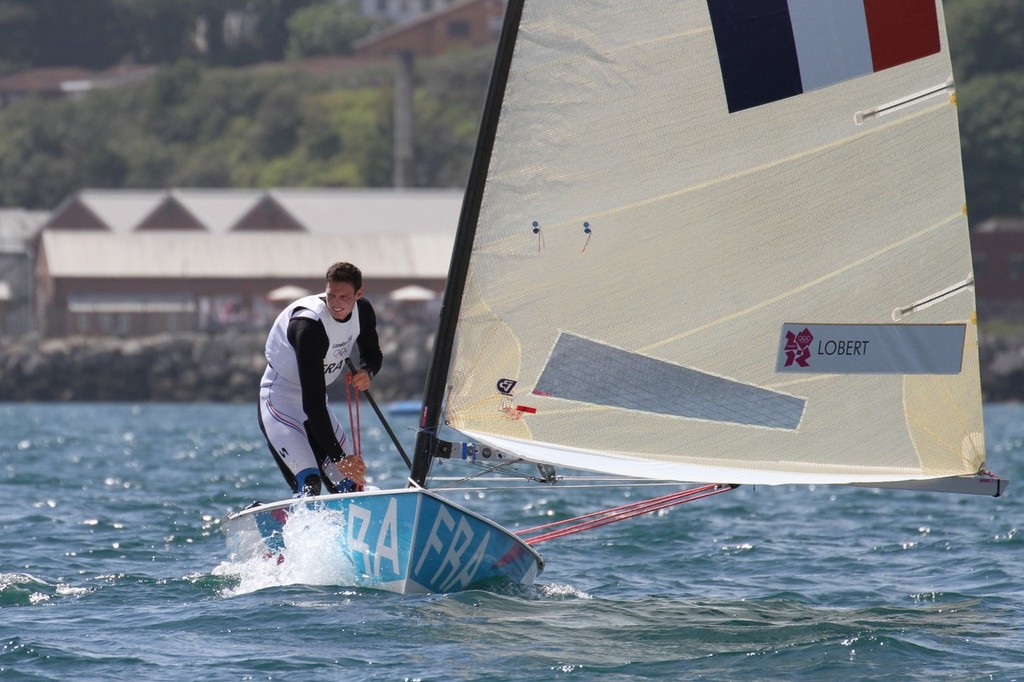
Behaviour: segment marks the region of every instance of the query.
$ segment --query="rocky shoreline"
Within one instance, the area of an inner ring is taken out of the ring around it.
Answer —
[[[254,402],[265,363],[263,352],[265,332],[232,332],[212,334],[193,333],[122,339],[90,337],[0,339],[0,402],[18,401],[217,402]],[[380,402],[418,398],[422,392],[433,341],[434,323],[432,319],[380,325],[381,347],[385,354],[385,367],[373,383],[372,394]],[[1024,401],[1024,336],[983,338],[980,347],[983,394],[987,402]],[[332,387],[332,396],[343,389]]]
[[[0,340],[0,401],[227,402],[255,402],[266,361],[262,352],[267,333],[233,331],[214,334],[193,333],[165,334],[142,338],[74,337],[48,339],[26,338]],[[384,326],[379,329],[386,366],[373,382],[372,395],[379,402],[417,398],[423,390],[434,330],[418,325],[406,325],[401,328]],[[332,397],[343,394],[343,387],[331,387]]]

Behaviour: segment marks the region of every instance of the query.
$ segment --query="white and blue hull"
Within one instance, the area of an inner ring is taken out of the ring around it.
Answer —
[[[427,490],[410,488],[284,500],[251,508],[228,515],[222,526],[231,559],[244,561],[256,558],[287,562],[288,551],[286,525],[298,513],[325,513],[341,520],[331,528],[342,555],[354,568],[355,586],[379,589],[403,594],[453,592],[491,581],[505,581],[528,584],[543,570],[543,560],[538,553],[508,530]]]

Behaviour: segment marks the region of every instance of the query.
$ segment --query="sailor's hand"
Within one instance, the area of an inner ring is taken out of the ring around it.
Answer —
[[[352,454],[345,457],[337,462],[337,467],[344,478],[351,480],[354,484],[354,488],[357,492],[363,490],[365,485],[365,475],[366,471],[365,464],[361,456],[356,454]]]
[[[354,388],[360,391],[365,391],[369,389],[371,384],[371,378],[367,370],[362,369],[354,374],[350,375],[350,382]]]

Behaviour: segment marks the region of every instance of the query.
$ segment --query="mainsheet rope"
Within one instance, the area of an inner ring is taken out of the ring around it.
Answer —
[[[349,430],[352,435],[352,440],[353,454],[361,456],[361,431],[359,401],[358,391],[354,386],[352,382],[354,375],[350,373],[346,377],[346,399],[348,406],[350,428]]]
[[[583,515],[521,530],[515,532],[527,543],[532,546],[543,542],[588,530],[674,506],[712,496],[735,489],[738,485],[711,484],[702,486]],[[556,529],[531,537],[524,537],[536,532],[550,529]]]

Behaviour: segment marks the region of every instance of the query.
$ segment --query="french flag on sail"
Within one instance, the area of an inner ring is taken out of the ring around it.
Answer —
[[[729,111],[735,112],[773,102],[913,61],[940,52],[940,42],[936,0],[707,0],[721,67]]]

